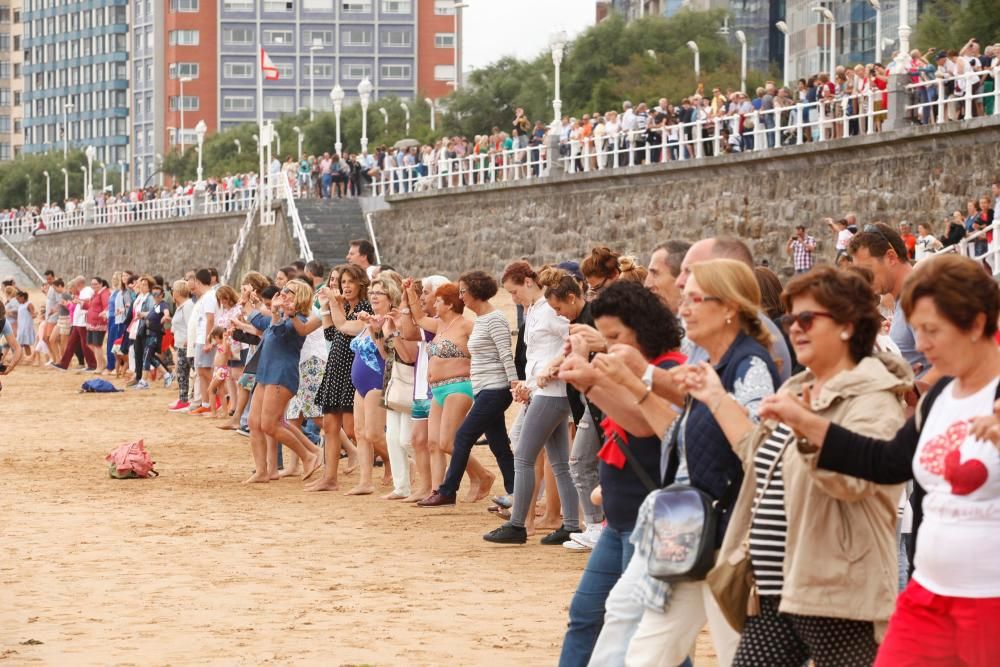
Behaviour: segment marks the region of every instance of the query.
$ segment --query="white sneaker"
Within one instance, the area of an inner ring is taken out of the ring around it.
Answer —
[[[138,390],[149,389],[150,386],[146,380],[141,380],[135,385],[134,389]]]
[[[591,548],[571,539],[564,542],[562,546],[567,549],[577,551],[591,551]]]
[[[165,388],[169,388],[172,384],[174,379],[174,375],[170,373],[165,374],[163,381]]]
[[[570,534],[570,540],[577,543],[586,548],[591,549],[595,546],[603,530],[603,526],[599,524],[589,525],[584,532],[577,533]]]

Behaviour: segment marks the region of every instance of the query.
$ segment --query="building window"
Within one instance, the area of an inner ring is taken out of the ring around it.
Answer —
[[[184,111],[192,111],[200,109],[199,96],[186,95],[182,98],[179,96],[170,96],[169,101],[169,105],[170,111],[177,111],[180,107],[178,103],[180,99],[182,101]]]
[[[412,0],[382,0],[381,7],[381,12],[384,14],[410,14],[412,11]]]
[[[284,13],[291,12],[295,9],[292,0],[264,0],[264,12],[271,13]]]
[[[369,64],[346,64],[343,68],[343,75],[345,79],[360,80],[372,77],[372,66]]]
[[[303,68],[304,75],[308,81],[310,78],[321,79],[333,79],[333,65],[330,63],[315,63],[311,69],[310,64],[305,64]]]
[[[333,0],[303,0],[302,7],[304,13],[332,13],[334,10],[334,5]]]
[[[410,80],[412,68],[410,65],[396,64],[383,64],[381,67],[381,78],[385,80]]]
[[[381,33],[381,45],[384,47],[392,47],[396,48],[405,47],[410,47],[412,44],[412,33],[405,30],[387,30]]]
[[[294,45],[292,30],[263,30],[263,40],[265,45]]]
[[[357,29],[343,31],[342,36],[342,44],[345,46],[370,46],[372,42],[372,34],[371,30]]]
[[[172,46],[197,46],[199,43],[199,30],[175,30],[169,32],[169,44]]]
[[[334,42],[332,30],[305,30],[303,33],[303,47],[318,45],[327,47],[332,46]]]
[[[0,79],[7,79],[11,78],[11,73],[12,69],[10,61],[0,61]]]
[[[9,6],[0,6],[0,23],[9,24],[11,21],[11,12]]]
[[[446,48],[450,49],[455,47],[455,37],[454,33],[435,33],[435,48]]]
[[[454,65],[436,65],[434,68],[434,77],[436,81],[454,81],[455,79],[454,73],[455,71]]]
[[[254,110],[254,98],[251,96],[227,96],[223,97],[223,110],[227,112],[250,112]]]
[[[342,11],[345,13],[370,13],[372,10],[372,5],[371,0],[344,0],[342,3]]]
[[[0,143],[0,160],[6,161],[12,159],[11,144],[7,143]]]
[[[251,44],[255,41],[254,28],[227,28],[223,30],[223,42],[227,45],[247,45]]]
[[[264,111],[271,113],[290,113],[294,111],[294,98],[286,96],[271,96],[264,99]]]
[[[173,79],[186,78],[198,79],[200,70],[199,63],[183,62],[181,63],[171,63],[169,66],[169,78]]]
[[[434,0],[434,10],[436,15],[448,16],[455,15],[454,0]]]
[[[177,13],[178,12],[199,12],[199,0],[171,0],[170,5],[171,12]]]
[[[11,117],[8,115],[0,116],[0,133],[7,133],[11,131]]]
[[[0,88],[0,106],[11,106],[11,90],[8,88]]]
[[[253,63],[237,62],[228,62],[224,64],[224,78],[243,79],[250,79],[254,77]]]
[[[224,0],[223,5],[223,10],[226,12],[254,12],[254,4],[253,0]]]

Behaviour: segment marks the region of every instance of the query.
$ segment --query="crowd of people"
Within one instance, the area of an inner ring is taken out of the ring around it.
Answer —
[[[135,390],[176,383],[178,395],[167,409],[249,436],[253,484],[299,475],[308,491],[337,491],[344,475],[359,473],[346,495],[371,495],[431,511],[485,499],[501,522],[482,535],[488,543],[522,545],[532,541],[591,553],[570,603],[560,665],[682,665],[691,659],[696,636],[706,624],[721,665],[994,665],[1000,663],[1000,562],[995,556],[1000,525],[1000,290],[981,262],[949,252],[913,263],[908,240],[889,224],[854,221],[857,231],[844,238],[843,261],[799,268],[787,282],[755,261],[744,242],[725,237],[647,247],[648,265],[599,245],[583,258],[553,258],[544,267],[513,260],[499,276],[472,269],[452,280],[440,275],[413,278],[377,261],[368,240],[353,241],[345,264],[329,269],[317,261],[292,263],[270,276],[250,271],[234,286],[220,284],[216,270],[202,267],[172,281],[129,271],[67,282],[48,274],[44,308],[36,314],[16,285],[0,314],[9,351],[1,358],[4,374],[46,344],[52,367],[66,372],[78,354],[82,371],[114,373]],[[520,310],[514,320],[494,303],[502,287]],[[473,447],[484,437],[496,466],[483,464]],[[802,232],[788,242],[806,246],[809,237]]]

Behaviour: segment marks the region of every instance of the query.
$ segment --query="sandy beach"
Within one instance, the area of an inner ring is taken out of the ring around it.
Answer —
[[[525,548],[485,544],[480,535],[498,524],[484,502],[443,510],[423,510],[371,497],[303,493],[298,477],[250,487],[241,484],[252,468],[246,438],[215,429],[213,420],[165,411],[177,390],[154,389],[94,395],[76,392],[86,375],[22,366],[3,380],[0,407],[2,429],[0,519],[5,555],[0,565],[0,661],[20,665],[316,665],[501,665],[515,660],[525,665],[554,665],[558,658],[570,599],[588,555],[538,544],[536,535]],[[104,457],[118,443],[143,437],[162,475],[155,480],[109,480]],[[488,466],[493,460],[484,446],[475,453]],[[702,640],[698,653],[711,653]],[[715,663],[701,656],[699,666]]]

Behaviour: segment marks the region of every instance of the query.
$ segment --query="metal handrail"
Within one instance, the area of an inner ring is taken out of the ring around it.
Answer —
[[[34,275],[40,285],[45,282],[45,278],[29,260],[4,236],[0,236],[0,238],[15,254]]]
[[[230,284],[237,264],[244,249],[256,216],[257,208],[258,208],[256,199],[255,197],[248,211],[244,222],[239,231],[238,237],[231,250],[222,278],[223,284]]]
[[[293,235],[298,241],[301,259],[307,262],[312,261],[314,257],[298,212],[294,199],[294,194],[287,178],[282,178],[283,184],[283,194],[286,201],[287,213],[292,225]]]

